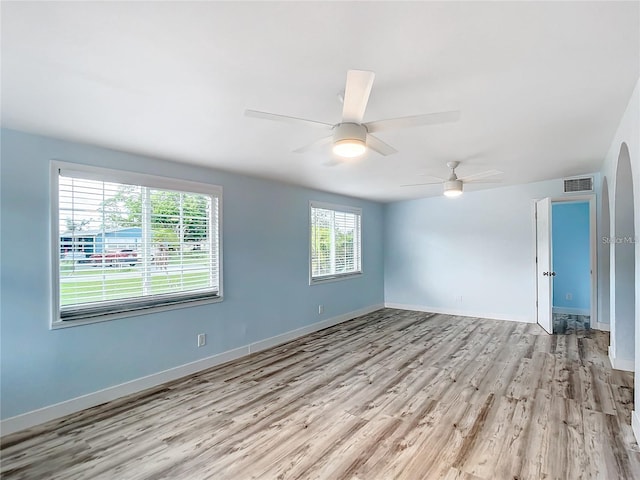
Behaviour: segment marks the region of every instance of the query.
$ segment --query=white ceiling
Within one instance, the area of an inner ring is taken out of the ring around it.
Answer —
[[[598,171],[640,73],[639,2],[454,2],[254,2],[117,2],[2,2],[2,126],[193,164],[208,166],[385,202],[440,194],[440,187],[399,187],[421,181],[420,174],[446,175],[445,161],[461,160],[460,175],[491,169],[505,171],[503,186]],[[372,152],[352,163],[329,166],[330,149],[297,155],[290,151],[325,134],[312,128],[244,117],[247,108],[337,123],[342,109],[336,95],[344,89],[347,69],[371,70],[377,74],[364,121],[447,110],[461,110],[459,123],[379,133],[379,137],[400,152],[386,158]]]

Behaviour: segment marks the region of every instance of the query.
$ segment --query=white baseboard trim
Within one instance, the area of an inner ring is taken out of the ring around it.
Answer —
[[[311,333],[339,324],[352,319],[384,308],[384,304],[378,304],[340,315],[299,328],[279,335],[255,342],[248,345],[250,353],[254,353],[260,351],[282,344]]]
[[[266,339],[255,342],[224,352],[153,374],[51,405],[29,412],[5,419],[0,422],[0,431],[3,436],[22,430],[89,408],[175,380],[221,364],[295,339],[310,333],[324,329],[383,308],[382,303],[343,314],[327,319]]]
[[[595,322],[595,326],[591,327],[596,330],[606,331],[610,331],[610,324],[608,323]]]
[[[580,315],[589,316],[591,312],[590,313],[590,309],[585,309],[566,307],[552,307],[552,312],[554,313],[563,314]]]
[[[420,305],[402,304],[401,303],[385,302],[385,307],[406,310],[445,314],[458,316],[475,317],[487,319],[521,322],[522,323],[536,323],[535,320],[530,317],[516,316],[483,312],[476,312],[446,308],[439,308]]]
[[[0,430],[3,436],[28,428],[89,408],[114,400],[121,397],[148,389],[162,384],[241,357],[249,354],[248,348],[244,346],[176,367],[100,390],[2,420],[0,424]]]
[[[611,345],[609,345],[608,348],[608,355],[610,362],[612,368],[614,368],[614,354],[613,356]]]
[[[637,411],[633,410],[632,413],[632,428],[635,438],[638,443],[640,443],[640,418],[638,415]]]
[[[608,349],[609,358],[613,369],[631,372],[634,372],[635,368],[634,362],[633,360],[629,360],[616,358],[612,350],[610,345]]]

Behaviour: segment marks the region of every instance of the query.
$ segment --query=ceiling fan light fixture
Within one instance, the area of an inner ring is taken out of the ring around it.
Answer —
[[[448,197],[457,197],[463,194],[463,182],[459,180],[451,180],[444,183],[444,195]]]
[[[366,146],[365,142],[359,139],[343,139],[345,140],[340,140],[334,143],[333,148],[333,153],[339,157],[348,158],[354,158],[360,156],[364,154],[366,150]]]
[[[344,158],[354,158],[363,155],[367,149],[366,143],[367,133],[366,129],[363,125],[352,123],[342,123],[334,126],[333,141],[333,146],[332,150],[335,155]]]

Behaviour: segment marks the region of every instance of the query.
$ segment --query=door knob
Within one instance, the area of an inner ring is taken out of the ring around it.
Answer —
[[[556,272],[550,272],[551,277],[552,276],[556,276]]]

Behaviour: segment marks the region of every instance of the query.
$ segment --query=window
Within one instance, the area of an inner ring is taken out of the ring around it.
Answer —
[[[161,307],[165,308],[221,300],[221,264],[220,220],[222,187],[139,174],[54,162],[52,176],[54,187],[53,231],[54,257],[54,326],[107,319]]]
[[[360,273],[362,272],[361,259],[361,221],[362,213],[361,209],[311,202],[310,207],[311,226],[310,237],[311,262],[310,269],[310,283],[314,283]]]

